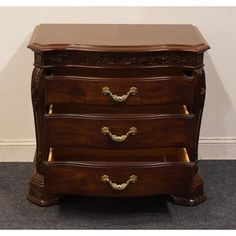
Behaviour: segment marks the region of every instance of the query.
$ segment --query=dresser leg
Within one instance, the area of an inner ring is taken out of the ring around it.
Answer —
[[[174,203],[175,204],[182,205],[193,206],[198,204],[206,200],[206,195],[205,197],[204,191],[203,184],[204,186],[203,180],[198,173],[196,173],[193,179],[191,188],[190,193],[185,195],[173,194],[170,195],[170,201]]]
[[[202,194],[197,194],[190,196],[179,196],[172,194],[170,195],[171,197],[170,201],[174,203],[174,204],[181,205],[193,206],[198,204],[206,200],[206,195],[205,197],[204,193]]]
[[[59,202],[60,196],[59,196],[55,194],[51,194],[45,193],[44,184],[44,177],[38,173],[34,170],[33,174],[30,180],[29,187],[29,191],[27,195],[27,199],[37,205],[42,206],[47,206],[56,204]]]

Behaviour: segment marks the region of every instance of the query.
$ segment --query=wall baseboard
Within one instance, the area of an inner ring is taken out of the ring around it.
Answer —
[[[236,137],[206,137],[200,138],[199,145],[199,159],[202,160],[236,160]],[[0,142],[0,162],[32,162],[34,157],[35,149],[35,140],[5,140]]]
[[[236,150],[236,137],[201,137],[199,141],[199,159],[202,160],[228,160],[226,159],[232,160],[236,160],[236,154],[235,156]]]

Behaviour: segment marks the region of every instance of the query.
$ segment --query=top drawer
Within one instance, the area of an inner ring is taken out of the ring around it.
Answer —
[[[182,104],[189,105],[193,103],[194,80],[193,77],[185,77],[181,76],[173,77],[136,78],[96,78],[72,76],[54,76],[50,77],[46,77],[46,86],[45,90],[46,104],[67,103],[89,104],[104,105],[144,105],[167,104]]]

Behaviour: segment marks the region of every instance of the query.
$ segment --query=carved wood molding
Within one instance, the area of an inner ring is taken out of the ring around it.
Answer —
[[[201,106],[203,106],[205,99],[206,90],[205,81],[205,72],[203,67],[201,67],[195,70],[197,76],[200,81],[200,88],[199,95],[199,99]]]
[[[33,71],[31,85],[31,94],[33,106],[34,109],[36,110],[38,106],[37,106],[39,102],[40,97],[39,94],[40,80],[42,69],[41,69],[37,67],[35,67]]]
[[[68,54],[57,54],[59,55],[45,57],[45,64],[59,65],[62,64],[69,64],[73,65],[74,64],[86,66],[143,66],[153,66],[173,64],[178,65],[184,65],[189,63],[187,58],[176,55],[157,55],[153,54],[145,55],[138,54],[134,55],[123,55],[117,54],[110,55],[106,54],[102,55],[101,54],[95,55],[85,54],[81,53],[81,54],[72,55]]]
[[[36,162],[36,166],[41,168],[42,160],[42,146],[43,148],[42,141],[42,134],[40,133],[42,129],[42,113],[40,109],[40,105],[41,101],[40,96],[40,84],[43,70],[37,67],[35,67],[32,74],[31,87],[31,95],[33,108],[35,121],[35,129],[37,145],[36,146],[36,158],[35,156]]]
[[[198,161],[198,148],[199,136],[199,132],[201,124],[202,113],[204,105],[205,99],[206,88],[205,83],[205,72],[203,67],[200,67],[194,70],[194,77],[196,85],[196,87],[194,97],[194,102],[193,113],[195,114],[195,118],[196,126],[195,133],[193,136],[193,157],[196,162]]]

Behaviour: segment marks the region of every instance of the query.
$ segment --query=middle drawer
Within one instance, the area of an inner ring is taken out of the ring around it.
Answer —
[[[62,147],[101,148],[143,148],[166,147],[174,146],[177,147],[189,147],[191,144],[193,135],[194,119],[194,114],[188,114],[151,115],[125,114],[107,115],[99,114],[100,115],[78,114],[73,115],[65,114],[53,114],[49,115],[45,115],[45,136],[48,147]]]
[[[54,76],[50,77],[46,77],[45,95],[46,99],[46,104],[67,103],[87,104],[108,105],[117,105],[121,104],[128,105],[144,105],[167,104],[184,104],[189,105],[193,103],[194,78],[190,76],[170,76],[146,78],[96,78],[72,76]]]

